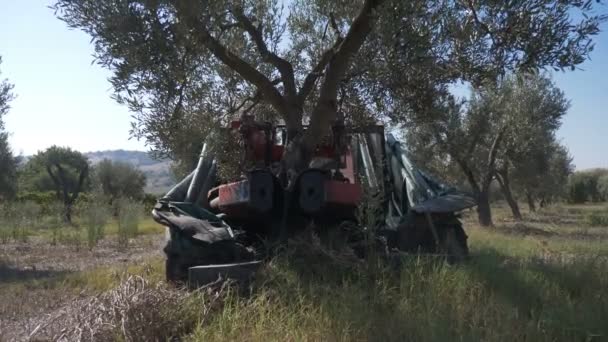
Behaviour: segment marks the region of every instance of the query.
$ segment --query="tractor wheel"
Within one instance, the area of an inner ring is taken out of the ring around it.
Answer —
[[[443,227],[442,232],[440,232],[441,238],[441,247],[444,253],[446,253],[448,262],[453,263],[464,261],[469,258],[469,252],[467,242],[467,236],[460,222],[459,223]]]

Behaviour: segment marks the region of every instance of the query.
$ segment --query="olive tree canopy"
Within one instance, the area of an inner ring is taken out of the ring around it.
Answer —
[[[157,152],[179,159],[194,154],[204,136],[229,120],[245,113],[255,114],[258,119],[283,120],[287,126],[289,144],[284,157],[289,168],[302,168],[314,146],[328,133],[338,111],[343,111],[348,119],[352,116],[392,119],[399,123],[428,115],[438,91],[445,91],[446,85],[461,79],[478,84],[510,70],[530,70],[550,66],[558,69],[571,68],[582,62],[593,48],[591,41],[604,17],[594,14],[594,2],[575,0],[523,0],[511,1],[465,0],[421,1],[379,0],[337,1],[322,0],[264,1],[244,0],[176,0],[58,0],[54,6],[58,16],[71,27],[84,30],[91,36],[95,46],[95,61],[113,71],[112,82],[116,100],[127,105],[134,113],[133,134],[144,139]],[[309,124],[309,129],[303,133],[303,124]]]

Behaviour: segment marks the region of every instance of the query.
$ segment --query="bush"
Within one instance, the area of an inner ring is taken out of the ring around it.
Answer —
[[[18,202],[33,202],[43,207],[50,205],[57,201],[57,198],[55,192],[49,191],[43,191],[45,192],[37,191],[29,191],[27,192],[23,192],[18,194],[16,200]]]
[[[583,203],[587,201],[595,202],[608,201],[608,169],[593,169],[595,170],[581,171],[576,172],[569,177],[568,186],[569,202],[574,203]]]
[[[593,226],[604,226],[608,227],[608,213],[605,213],[593,212],[589,214],[588,214],[586,218],[588,225]]]
[[[156,204],[159,196],[147,193],[146,193],[143,198],[142,203],[143,206],[145,211],[148,212],[152,211],[152,210]]]

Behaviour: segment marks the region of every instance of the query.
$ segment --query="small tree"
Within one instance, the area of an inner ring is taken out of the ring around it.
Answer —
[[[119,162],[115,162],[105,159],[94,167],[93,172],[93,181],[95,186],[112,202],[117,198],[142,199],[144,195],[144,189],[146,182],[146,178],[142,171],[139,170],[131,164]]]
[[[72,223],[72,208],[79,195],[84,189],[87,184],[89,173],[89,167],[87,158],[79,152],[66,147],[61,147],[53,146],[42,152],[40,152],[33,156],[27,165],[33,170],[38,170],[38,172],[46,172],[52,181],[53,186],[57,197],[64,205],[64,217],[67,223]]]
[[[13,198],[16,193],[16,170],[17,160],[13,155],[8,143],[8,132],[5,131],[3,116],[7,113],[10,108],[9,103],[14,97],[13,92],[12,94],[13,85],[6,80],[0,80],[0,201]],[[0,65],[3,59],[0,56]]]

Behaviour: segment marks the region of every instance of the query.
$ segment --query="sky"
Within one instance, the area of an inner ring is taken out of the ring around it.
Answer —
[[[18,97],[11,103],[11,109],[5,119],[7,130],[11,133],[9,142],[16,153],[31,155],[52,145],[68,146],[83,152],[115,149],[146,150],[144,142],[129,138],[131,115],[126,107],[117,104],[111,97],[110,72],[93,63],[93,48],[89,36],[80,31],[70,29],[53,15],[53,11],[47,7],[53,1],[35,0],[0,0],[0,55],[4,61],[0,67],[2,78],[7,78],[15,85],[14,92]],[[577,169],[597,167],[608,167],[608,25],[604,25],[605,32],[596,37],[594,50],[590,60],[579,66],[580,70],[573,72],[554,72],[554,80],[570,100],[572,105],[557,135],[569,149]]]

